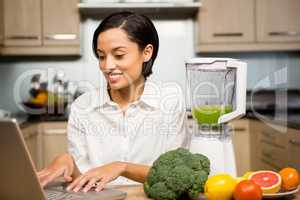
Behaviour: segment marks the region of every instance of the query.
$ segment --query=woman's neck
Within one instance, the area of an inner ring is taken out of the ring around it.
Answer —
[[[117,103],[121,108],[121,109],[126,110],[129,104],[139,99],[142,94],[144,90],[145,79],[142,75],[141,78],[140,78],[128,86],[128,87],[117,90],[110,90],[110,94],[113,101]]]

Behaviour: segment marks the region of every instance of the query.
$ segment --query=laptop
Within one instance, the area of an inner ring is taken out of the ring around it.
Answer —
[[[65,189],[67,184],[60,182],[54,182],[48,185],[43,189],[40,184],[37,176],[36,171],[29,153],[24,141],[22,133],[15,119],[0,119],[0,200],[18,200],[22,199],[39,200],[57,200],[61,199],[68,200],[78,200],[82,199],[91,200],[118,200],[126,198],[126,193],[122,191],[110,188],[106,188],[100,192],[91,191],[86,193],[80,192],[69,192]]]

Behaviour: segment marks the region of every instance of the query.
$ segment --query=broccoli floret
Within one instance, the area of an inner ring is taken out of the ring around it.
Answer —
[[[199,193],[204,191],[204,185],[207,179],[210,172],[210,163],[209,159],[205,156],[201,154],[193,154],[186,149],[182,148],[180,148],[173,150],[169,151],[161,155],[153,164],[150,170],[146,180],[144,184],[144,190],[147,195],[152,198],[156,200],[175,200],[184,198],[188,197],[192,199],[197,197]]]

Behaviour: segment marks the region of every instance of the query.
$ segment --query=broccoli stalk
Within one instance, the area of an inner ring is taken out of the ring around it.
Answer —
[[[179,148],[174,150],[169,151],[161,155],[153,164],[150,170],[146,180],[144,184],[144,192],[150,197],[156,200],[171,200],[186,199],[186,197],[193,199],[197,198],[199,194],[204,191],[204,185],[207,179],[210,172],[210,163],[209,159],[205,156],[201,154],[193,154],[187,150],[182,148]]]

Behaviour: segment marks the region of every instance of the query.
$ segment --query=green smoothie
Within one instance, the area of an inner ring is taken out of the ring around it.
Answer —
[[[222,106],[220,105],[202,105],[204,106],[194,107],[192,110],[192,115],[195,120],[200,124],[217,124],[218,122],[219,117],[222,115],[232,112],[232,110],[233,110],[231,105]]]

